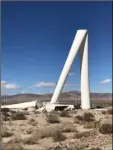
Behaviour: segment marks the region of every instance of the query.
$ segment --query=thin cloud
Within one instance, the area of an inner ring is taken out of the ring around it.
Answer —
[[[29,88],[36,88],[49,87],[54,87],[55,88],[57,84],[56,82],[40,82],[38,83],[37,83],[33,85],[28,87]],[[73,84],[66,83],[64,86],[67,87],[75,87],[77,85]]]
[[[70,71],[69,76],[75,76],[75,72],[71,72]]]
[[[54,82],[38,82],[40,83],[36,83],[36,84],[29,87],[29,88],[38,87],[38,88],[43,87],[55,87],[56,85],[56,83]]]
[[[104,80],[103,80],[99,83],[102,84],[106,84],[111,83],[112,80],[109,78]]]
[[[1,83],[1,88],[7,89],[11,90],[9,89],[17,89],[21,87],[15,83],[9,83],[5,81],[2,80]]]

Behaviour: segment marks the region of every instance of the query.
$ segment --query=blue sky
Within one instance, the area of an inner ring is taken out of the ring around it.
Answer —
[[[112,2],[2,2],[2,59],[1,78],[2,94],[34,93],[41,93],[39,94],[53,92],[55,87],[55,83],[57,82],[75,36],[77,29],[88,29],[89,37],[89,64],[90,86],[91,92],[111,92],[112,88],[111,80],[112,74]],[[63,91],[80,90],[80,66],[79,53],[75,59],[75,60]]]

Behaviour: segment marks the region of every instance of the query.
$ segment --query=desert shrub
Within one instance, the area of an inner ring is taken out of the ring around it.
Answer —
[[[6,127],[2,127],[1,132],[2,137],[9,137],[13,135],[13,133],[9,131],[10,130]]]
[[[71,123],[67,122],[63,124],[62,127],[62,131],[65,132],[77,132],[77,130],[76,126]]]
[[[12,120],[11,122],[10,120],[7,124],[10,126],[14,125],[13,124]]]
[[[66,139],[66,136],[59,132],[56,132],[55,135],[54,133],[52,137],[54,142],[63,141]]]
[[[68,111],[61,111],[60,116],[61,117],[70,117],[70,115]]]
[[[79,139],[80,138],[85,137],[89,137],[90,135],[89,131],[86,131],[82,132],[78,132],[75,134],[75,138]]]
[[[90,122],[95,120],[95,119],[94,115],[90,112],[85,112],[83,115],[83,120],[87,122],[87,121]]]
[[[23,112],[17,112],[13,114],[12,114],[11,118],[13,119],[11,120],[26,120],[27,119]]]
[[[11,141],[13,143],[21,143],[22,142],[22,138],[21,134],[16,134],[18,133],[14,134],[14,136]]]
[[[103,110],[100,112],[105,115],[107,114],[107,111]]]
[[[6,121],[10,121],[10,117],[9,117],[2,115],[1,116],[1,120]]]
[[[48,123],[60,123],[60,120],[58,115],[56,114],[54,114],[50,113],[46,115],[46,119]]]
[[[2,114],[3,115],[7,117],[11,117],[10,116],[9,112],[5,111],[3,111]]]
[[[73,136],[78,139],[83,137],[87,137],[97,135],[97,131],[96,130],[92,130],[90,131],[78,132]]]
[[[28,122],[28,124],[33,125],[31,126],[36,126],[37,124],[37,123],[34,119],[30,119]]]
[[[27,134],[31,134],[33,130],[33,128],[28,128],[26,131]]]
[[[75,145],[77,144],[72,145],[74,144],[71,145],[64,144],[58,145],[57,146],[48,148],[47,150],[83,150],[89,146],[87,144],[83,144],[77,145],[79,144]]]
[[[31,137],[28,137],[24,139],[23,138],[23,143],[26,144],[30,145],[34,144],[38,144],[37,138],[36,140],[33,136],[29,136]]]
[[[57,146],[52,147],[54,146],[48,148],[47,150],[72,150],[72,149],[67,147],[66,145],[55,145]]]
[[[83,120],[82,116],[78,115],[74,118],[74,123],[79,124],[81,124]]]
[[[1,112],[9,112],[11,110],[8,108],[1,108]]]
[[[56,127],[58,126],[54,127],[48,127],[36,129],[33,131],[30,137],[30,138],[33,142],[37,143],[39,139],[46,138],[47,137],[51,137],[56,136],[54,135],[61,131],[61,127],[60,126]]]
[[[102,149],[98,147],[94,147],[89,150],[102,150]]]
[[[99,122],[95,122],[97,121],[93,122],[88,122],[84,124],[84,128],[90,129],[93,128],[98,128],[99,126]]]
[[[100,133],[103,134],[111,134],[112,132],[112,123],[111,123],[107,122],[109,123],[104,123],[100,125],[99,130]]]
[[[108,114],[112,114],[111,115],[113,114],[113,109],[111,108],[108,109]]]
[[[18,143],[11,142],[10,141],[6,143],[3,148],[5,150],[24,150],[24,148],[20,145],[22,144]]]

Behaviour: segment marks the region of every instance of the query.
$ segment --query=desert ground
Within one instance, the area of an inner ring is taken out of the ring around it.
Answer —
[[[73,109],[75,110],[65,111],[58,111],[48,112],[50,113],[45,112],[39,113],[36,109],[32,109],[32,111],[25,110],[17,111],[12,110],[8,109],[2,109],[2,132],[2,149],[7,150],[112,150],[112,107],[106,107],[106,109],[104,110],[98,110],[94,109],[88,110],[82,110],[79,108]]]

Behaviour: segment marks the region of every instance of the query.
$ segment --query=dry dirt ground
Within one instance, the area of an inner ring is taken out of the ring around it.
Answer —
[[[65,111],[61,112],[55,111],[51,113],[39,113],[35,111],[33,112],[27,112],[29,111],[25,110],[22,112],[16,112],[9,110],[3,110],[2,113],[2,137],[3,149],[8,150],[112,150],[112,108],[107,108],[107,110],[97,110],[91,109],[93,110],[84,111],[79,109],[65,112]]]

